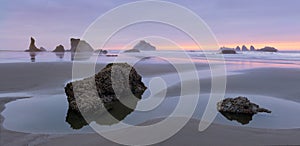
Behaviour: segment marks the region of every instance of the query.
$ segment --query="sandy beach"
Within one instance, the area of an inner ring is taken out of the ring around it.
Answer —
[[[0,97],[0,113],[5,109],[5,104],[23,98],[31,98],[40,94],[49,95],[53,94],[64,93],[63,88],[66,82],[70,81],[72,77],[71,71],[72,65],[70,62],[58,62],[54,63],[14,63],[0,64],[1,72],[0,81],[0,89],[1,95],[16,93],[27,93],[33,96],[25,97],[15,97],[11,96],[5,97]],[[199,120],[195,119],[191,119],[186,126],[182,129],[175,136],[157,145],[185,145],[186,143],[193,144],[216,145],[288,145],[286,144],[295,145],[299,144],[300,129],[270,129],[252,128],[240,126],[232,126],[213,123],[208,129],[203,132],[198,131]],[[228,78],[226,93],[232,93],[237,95],[250,94],[254,94],[270,96],[296,102],[300,102],[300,90],[297,88],[300,87],[300,69],[290,68],[258,68],[254,69],[240,70],[239,74],[229,75]],[[111,142],[97,134],[34,134],[8,130],[3,125],[4,118],[1,115],[1,127],[0,144],[3,145],[102,145],[118,145],[115,143]],[[136,65],[135,67],[140,74],[144,77],[152,77],[174,73],[175,70],[169,65]],[[202,93],[210,93],[210,78],[200,80]],[[177,96],[181,85],[175,84],[168,88],[167,97]],[[207,69],[206,65],[198,64],[196,69],[200,70]],[[153,119],[143,124],[148,124],[155,123],[157,119]],[[105,64],[98,64],[97,69],[103,68]]]

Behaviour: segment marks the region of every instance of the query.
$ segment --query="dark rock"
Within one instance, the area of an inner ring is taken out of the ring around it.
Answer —
[[[71,48],[70,51],[73,52],[93,52],[94,50],[88,43],[83,40],[71,38],[70,40],[71,44]]]
[[[255,47],[251,45],[250,47],[250,51],[255,51],[256,50]]]
[[[54,52],[65,52],[64,46],[60,45],[56,47],[53,51]]]
[[[220,50],[222,54],[236,54],[236,52],[234,48],[231,48],[221,47]]]
[[[261,49],[256,50],[258,51],[269,52],[278,52],[278,49],[277,49],[273,47],[271,47],[267,46]]]
[[[225,113],[242,114],[246,114],[253,115],[259,113],[257,112],[262,112],[271,113],[271,111],[267,109],[263,108],[260,108],[257,104],[253,103],[252,103],[245,97],[238,97],[236,98],[227,98],[222,101],[218,102],[217,107],[218,111],[221,112]]]
[[[24,50],[27,52],[41,52],[41,50],[36,47],[35,44],[35,40],[32,36],[30,40],[30,42],[31,40],[30,45],[28,50]]]
[[[96,50],[93,52],[98,53],[101,55],[104,54],[105,56],[108,52],[109,51],[102,49],[98,49],[100,50]]]
[[[115,103],[122,99],[128,100],[128,98],[139,99],[141,98],[141,96],[147,88],[143,83],[141,77],[134,68],[126,63],[110,63],[98,73],[91,77],[86,78],[82,80],[72,82],[67,84],[65,88],[65,91],[69,105],[69,109],[82,114],[90,113],[95,114],[100,114],[105,113],[106,109],[108,110],[112,110]]]
[[[132,48],[132,50],[147,51],[155,51],[156,49],[156,47],[155,47],[149,43],[144,40],[142,40]]]
[[[249,51],[247,47],[244,45],[242,47],[242,51]]]
[[[238,45],[235,50],[237,51],[241,51],[241,49]]]

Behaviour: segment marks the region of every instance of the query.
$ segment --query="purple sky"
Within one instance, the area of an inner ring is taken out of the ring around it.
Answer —
[[[246,44],[277,44],[280,49],[300,49],[300,34],[300,0],[191,0],[189,1],[173,0],[169,2],[174,2],[190,9],[201,17],[209,26],[215,34],[218,40],[221,45],[233,45],[231,46]],[[7,0],[0,0],[0,49],[4,49],[23,50],[28,48],[30,36],[37,38],[37,47],[42,46],[49,50],[53,50],[57,45],[61,44],[69,49],[69,37],[80,37],[88,26],[98,17],[107,11],[119,5],[133,1],[119,0],[87,0],[83,1],[75,0]],[[128,41],[132,41],[129,36]]]

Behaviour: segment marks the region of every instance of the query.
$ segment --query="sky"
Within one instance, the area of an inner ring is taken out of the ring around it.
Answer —
[[[273,46],[281,50],[300,50],[300,0],[184,0],[171,0],[168,2],[173,2],[189,9],[201,17],[210,28],[216,37],[221,46],[234,47],[238,45],[245,45],[249,47],[253,45],[257,48],[261,48],[265,46]],[[53,50],[57,45],[62,44],[66,49],[70,48],[70,37],[80,38],[88,27],[100,16],[106,12],[120,5],[135,1],[127,0],[33,0],[0,0],[0,50],[24,50],[28,48],[30,36],[33,36],[36,40],[36,46],[41,46],[49,50]],[[197,48],[185,38],[173,29],[168,29],[159,24],[149,24],[143,24],[130,26],[127,30],[123,30],[105,49],[116,49],[135,40],[139,33],[145,33],[142,35],[161,35],[176,42],[181,42],[188,49]],[[162,49],[173,49],[158,43],[160,41],[153,42],[153,44]],[[155,13],[155,8],[152,12]],[[99,46],[92,46],[96,48]]]

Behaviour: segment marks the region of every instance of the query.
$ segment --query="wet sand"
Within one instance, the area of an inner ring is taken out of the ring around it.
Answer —
[[[174,136],[158,145],[198,145],[200,144],[209,145],[295,145],[300,144],[299,135],[300,137],[300,129],[277,130],[275,129],[262,129],[250,128],[213,124],[204,132],[197,131],[199,122],[198,120],[190,120],[186,126]],[[0,84],[0,93],[7,93],[28,92],[33,95],[40,94],[54,94],[64,91],[62,89],[67,81],[71,80],[72,76],[72,63],[10,63],[8,64],[0,64],[1,69]],[[276,68],[264,68],[260,69],[245,70],[241,72],[243,74],[232,75],[228,76],[227,93],[233,93],[238,95],[249,94],[257,94],[264,95],[300,102],[300,75],[300,69]],[[8,130],[3,127],[3,116],[0,117],[1,126],[0,145],[118,145],[96,134],[34,134],[17,132]],[[169,65],[141,65],[136,67],[138,72],[144,77],[151,77],[171,73],[175,71],[173,67]],[[7,103],[23,97],[0,97],[0,113],[4,110],[6,102]],[[210,93],[210,79],[200,79],[202,93]],[[180,88],[179,84],[175,84],[169,87],[167,95],[169,97],[176,96]],[[205,69],[207,66],[199,64],[198,69]],[[146,124],[155,123],[155,119],[145,123]],[[100,64],[96,67],[99,69],[105,66]]]

